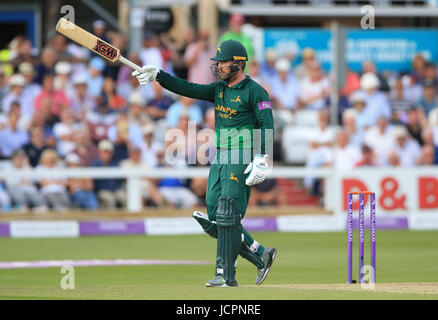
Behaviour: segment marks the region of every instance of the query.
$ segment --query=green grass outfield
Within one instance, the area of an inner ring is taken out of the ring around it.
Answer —
[[[239,257],[237,268],[238,288],[205,288],[204,283],[213,277],[217,243],[206,235],[162,236],[101,236],[70,239],[20,239],[0,238],[0,261],[23,261],[81,259],[152,259],[175,260],[204,260],[211,263],[204,265],[168,265],[75,267],[75,290],[62,290],[59,285],[63,275],[58,268],[0,269],[0,299],[162,299],[166,300],[253,299],[411,299],[438,299],[438,231],[377,231],[377,282],[375,290],[364,290],[358,285],[346,285],[346,233],[253,233],[254,238],[263,244],[278,248],[278,255],[269,275],[262,286],[255,286],[256,267]],[[357,233],[355,233],[354,276],[357,280]],[[369,263],[369,237],[367,233],[365,264]]]

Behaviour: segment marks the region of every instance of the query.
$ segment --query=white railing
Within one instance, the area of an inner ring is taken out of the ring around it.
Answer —
[[[10,177],[19,178],[24,178],[36,180],[43,178],[81,178],[104,179],[112,178],[119,179],[126,179],[127,193],[127,210],[130,212],[138,212],[142,210],[142,197],[140,187],[140,182],[142,178],[161,178],[165,177],[182,178],[208,177],[209,168],[206,167],[202,168],[171,169],[163,168],[146,170],[140,171],[136,169],[129,169],[108,167],[106,168],[60,168],[48,170],[43,169],[11,170],[0,169],[0,180]],[[333,210],[333,206],[331,193],[334,189],[333,181],[335,170],[328,168],[314,168],[310,169],[303,167],[275,167],[270,176],[273,178],[298,178],[313,177],[326,178],[325,185],[324,208],[328,210]]]

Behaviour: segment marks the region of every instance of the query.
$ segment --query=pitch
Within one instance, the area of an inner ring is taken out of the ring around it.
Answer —
[[[215,241],[205,235],[163,236],[112,236],[84,237],[73,239],[0,239],[0,259],[3,264],[20,261],[32,262],[68,260],[72,263],[80,261],[96,262],[97,266],[74,266],[74,290],[63,290],[60,285],[63,275],[60,267],[0,268],[0,299],[120,299],[171,300],[224,299],[237,300],[352,299],[438,299],[438,274],[435,269],[438,264],[438,231],[379,231],[377,233],[377,283],[375,289],[364,290],[358,285],[346,285],[346,233],[254,233],[255,239],[278,248],[278,255],[269,275],[262,286],[255,286],[256,268],[239,257],[237,267],[239,288],[206,288],[203,284],[213,276],[215,255]],[[127,261],[143,261],[143,264],[122,265]],[[357,279],[357,259],[354,259],[354,278]],[[370,256],[366,255],[365,264],[369,263]],[[118,261],[119,265],[111,265],[111,261]],[[108,265],[98,265],[105,260]]]

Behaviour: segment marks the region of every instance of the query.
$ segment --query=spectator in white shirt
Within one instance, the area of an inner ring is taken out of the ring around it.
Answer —
[[[378,118],[382,116],[388,119],[391,117],[391,110],[387,96],[383,92],[379,91],[379,80],[374,73],[365,73],[361,78],[360,82],[361,84],[361,88],[364,92],[366,96],[366,106],[364,111],[366,119],[366,125],[369,126],[376,124]]]
[[[360,146],[349,142],[349,138],[348,133],[344,130],[339,130],[336,136],[336,144],[333,150],[328,159],[328,161],[332,164],[334,168],[342,170],[348,170],[353,169],[356,163],[359,162],[362,156]]]
[[[349,139],[350,142],[360,146],[363,142],[364,136],[364,132],[363,128],[362,128],[357,125],[358,121],[359,118],[360,120],[360,115],[357,113],[355,109],[351,108],[344,110],[343,114],[342,115],[342,123],[348,135]]]
[[[24,77],[20,74],[16,74],[10,77],[9,83],[10,89],[8,94],[3,98],[2,105],[2,110],[1,110],[3,114],[9,114],[11,104],[17,100],[21,105],[28,103],[27,102],[23,93],[24,88],[26,85],[26,81]],[[33,103],[31,108],[33,109]]]
[[[300,92],[299,96],[300,102],[303,108],[310,110],[320,110],[326,107],[328,98],[330,94],[330,82],[328,78],[324,74],[318,61],[314,60],[313,62],[309,63],[308,69],[309,73],[308,76],[300,80]]]
[[[54,85],[57,90],[62,90],[68,96],[72,96],[74,91],[72,82],[70,77],[71,75],[72,67],[70,63],[66,61],[60,61],[56,63],[55,68],[55,74]]]
[[[276,74],[271,79],[270,85],[271,87],[271,98],[274,103],[276,109],[281,110],[292,110],[296,109],[297,105],[297,101],[299,93],[299,83],[295,76],[290,72],[291,66],[289,61],[285,58],[281,58],[276,62],[275,66]]]
[[[392,147],[395,141],[393,132],[392,127],[389,126],[388,120],[384,117],[379,117],[377,124],[368,128],[365,132],[364,140],[365,144],[369,145],[374,151],[376,155],[376,159],[377,165],[382,166],[388,165],[389,155]]]
[[[157,160],[157,152],[162,148],[161,144],[154,140],[155,125],[151,124],[147,124],[142,127],[143,140],[140,146],[142,153],[142,162],[146,164],[152,168],[156,167],[158,165]]]
[[[402,168],[403,167],[411,167],[416,165],[420,160],[422,155],[421,148],[418,142],[412,138],[410,136],[405,126],[396,126],[393,131],[395,142],[391,150],[396,152],[400,158]]]
[[[143,47],[140,51],[140,58],[142,62],[142,65],[153,65],[159,69],[163,69],[163,60],[159,46],[159,40],[157,36],[153,31],[147,30],[144,35],[143,43]]]
[[[96,104],[95,100],[92,97],[87,90],[88,87],[87,82],[87,76],[84,74],[77,74],[73,76],[72,82],[73,86],[73,91],[69,97],[71,103],[71,107],[74,113],[76,120],[80,121],[84,121],[87,113],[95,108]]]
[[[19,149],[23,146],[29,142],[28,132],[23,130],[18,127],[19,115],[17,112],[12,111],[9,113],[7,125],[0,131],[0,155],[4,158],[10,158],[15,150]]]

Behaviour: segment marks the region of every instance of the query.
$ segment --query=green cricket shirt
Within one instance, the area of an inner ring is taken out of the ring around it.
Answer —
[[[274,128],[272,110],[272,105],[268,94],[264,88],[248,76],[243,80],[231,87],[221,80],[210,84],[196,84],[183,79],[177,78],[161,70],[160,69],[156,79],[164,88],[177,94],[189,97],[196,99],[209,101],[214,103],[215,113],[215,121],[216,147],[222,149],[251,148],[258,147],[263,155],[272,148],[265,148],[268,143],[272,144],[273,140]],[[256,146],[253,142],[253,137],[260,137],[260,146]],[[255,129],[259,129],[257,135],[254,135]]]

